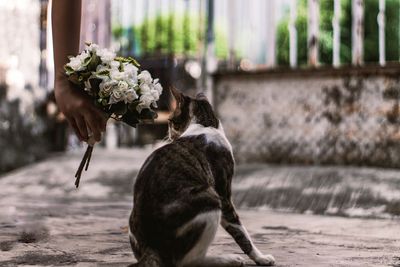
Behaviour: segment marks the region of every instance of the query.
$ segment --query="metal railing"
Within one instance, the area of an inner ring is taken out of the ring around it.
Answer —
[[[157,1],[140,0],[136,1],[124,1],[117,2],[115,10],[119,13],[113,17],[114,25],[120,27],[120,36],[114,35],[115,41],[121,45],[121,49],[139,55],[157,53],[180,55],[185,57],[192,56],[200,58],[210,56],[204,49],[204,43],[210,41],[206,36],[214,36],[206,33],[206,23],[210,20],[215,21],[213,27],[215,33],[215,47],[225,47],[222,52],[214,50],[214,56],[227,64],[221,64],[229,68],[237,68],[242,60],[249,60],[255,62],[251,66],[273,68],[282,64],[277,58],[279,49],[285,49],[280,42],[278,28],[284,16],[288,17],[287,27],[289,43],[287,48],[289,56],[288,65],[292,68],[297,68],[305,62],[299,62],[300,47],[307,46],[307,65],[315,67],[321,65],[321,20],[322,4],[326,4],[327,0],[217,0],[161,0]],[[345,62],[341,58],[341,52],[343,48],[342,31],[345,26],[350,33],[350,42],[351,64],[358,66],[364,64],[364,39],[365,27],[370,27],[372,23],[365,25],[365,5],[377,1],[374,5],[379,2],[376,19],[378,48],[379,58],[376,62],[382,66],[386,65],[386,33],[386,4],[387,0],[330,0],[332,12],[331,25],[331,47],[332,59],[329,64],[336,68]],[[299,8],[306,6],[306,29],[298,27],[299,15]],[[342,16],[351,14],[351,23],[345,25],[341,22]],[[176,50],[176,38],[180,38],[181,42],[180,49]],[[306,44],[298,38],[306,33]],[[208,5],[213,5],[213,9],[204,8]],[[134,30],[134,34],[129,35],[129,29]],[[350,9],[344,11],[344,5]],[[135,19],[126,20],[130,16]],[[135,18],[140,13],[140,19]],[[192,43],[194,37],[197,43]],[[164,21],[168,26],[163,26]],[[139,11],[131,11],[139,8]]]

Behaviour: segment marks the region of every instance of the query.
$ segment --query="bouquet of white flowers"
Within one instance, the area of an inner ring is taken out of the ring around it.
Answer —
[[[133,127],[135,127],[139,122],[148,121],[152,121],[156,118],[157,114],[152,108],[156,108],[160,96],[162,92],[162,87],[157,78],[153,79],[148,71],[139,69],[140,66],[135,59],[131,58],[117,57],[113,51],[102,48],[95,44],[87,43],[85,50],[75,57],[70,57],[68,62],[64,67],[68,80],[87,93],[98,107],[108,114],[108,116],[117,120],[122,121]],[[87,170],[94,144],[93,140],[89,140],[89,145],[75,176],[77,178],[75,184],[78,188],[81,174],[85,165]]]

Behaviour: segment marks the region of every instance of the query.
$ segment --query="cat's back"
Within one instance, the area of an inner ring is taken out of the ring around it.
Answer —
[[[230,145],[226,139],[225,135],[219,133],[218,129],[211,129],[195,126],[197,127],[190,127],[185,134],[171,143],[167,144],[153,152],[144,163],[136,179],[134,190],[135,200],[139,202],[153,203],[153,208],[174,202],[178,198],[186,199],[195,197],[197,193],[207,190],[217,190],[218,193],[223,193],[228,184],[224,177],[233,173],[234,163]]]
[[[169,177],[179,179],[183,179],[187,180],[191,178],[205,178],[209,182],[208,178],[203,176],[212,176],[213,165],[218,164],[218,161],[224,162],[225,166],[233,167],[233,163],[232,149],[230,144],[223,133],[218,129],[194,125],[187,130],[181,137],[168,144],[167,144],[156,150],[147,158],[140,171],[139,176],[145,176],[148,180],[151,176],[154,179],[161,179],[166,183]]]
[[[157,149],[147,158],[140,171],[137,178],[136,184],[138,187],[142,183],[152,183],[159,182],[165,185],[172,183],[180,183],[184,182],[185,184],[192,183],[209,183],[209,176],[212,175],[209,171],[210,167],[206,153],[206,138],[203,136],[190,136],[178,139]]]

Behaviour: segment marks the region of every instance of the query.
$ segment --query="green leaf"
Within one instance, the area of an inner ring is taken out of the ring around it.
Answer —
[[[152,122],[153,122],[156,117],[157,119],[157,113],[152,110],[146,108],[141,111],[139,117],[141,121]]]
[[[130,63],[131,63],[137,67],[140,67],[140,64],[132,57],[128,57],[129,61],[130,59]]]
[[[138,113],[136,112],[137,113],[129,111],[122,116],[121,120],[125,123],[132,127],[136,127],[139,122],[138,117],[137,118]]]
[[[101,61],[100,57],[95,54],[93,54],[90,58],[92,59],[90,60],[88,66],[87,64],[87,69],[92,72],[96,71],[97,67],[101,62]]]
[[[98,71],[100,72],[95,72],[96,75],[100,76],[104,76],[109,75],[110,71],[105,69],[106,70]]]
[[[124,115],[127,111],[128,110],[127,105],[123,102],[117,102],[119,103],[112,104],[110,110],[113,113],[117,115]]]
[[[99,86],[102,81],[101,79],[95,78],[91,78],[90,77],[89,82],[91,86],[92,91],[96,94],[98,94],[99,90]]]
[[[80,76],[84,79],[82,80],[88,80],[91,75],[91,73],[87,71],[83,72],[80,72]]]
[[[120,62],[123,63],[130,63],[136,66],[136,67],[140,67],[140,64],[132,57],[124,58],[126,57],[116,57],[115,60]]]
[[[103,106],[107,106],[108,104],[108,100],[107,99],[103,99],[101,103]]]
[[[83,84],[79,81],[78,74],[74,73],[72,74],[68,77],[68,80],[74,84],[79,85]]]
[[[140,100],[134,100],[133,102],[128,105],[128,109],[132,112],[136,112],[139,117],[139,112],[138,114],[136,107],[137,109],[137,107],[140,102]]]
[[[64,65],[64,69],[67,75],[70,75],[75,72],[72,68],[73,67],[67,66],[69,65]]]
[[[116,57],[115,60],[123,63],[127,63],[131,61],[130,60],[126,58],[122,57]]]
[[[92,57],[89,57],[85,58],[85,59],[82,65],[84,66],[88,66],[92,60],[93,59],[93,55]]]

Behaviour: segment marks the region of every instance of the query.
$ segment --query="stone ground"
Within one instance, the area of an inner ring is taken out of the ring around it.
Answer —
[[[73,176],[83,151],[56,155],[40,163],[25,167],[0,177],[0,266],[126,266],[135,261],[130,249],[127,236],[127,222],[132,203],[131,190],[134,177],[146,156],[150,153],[151,149],[119,150],[112,152],[97,149],[94,153],[89,171],[84,173],[79,190],[75,190]],[[310,191],[340,191],[337,182],[315,186],[315,180],[309,177],[331,177],[333,172],[354,182],[363,175],[374,173],[378,177],[387,177],[383,180],[377,180],[376,184],[380,189],[384,183],[393,190],[384,192],[396,193],[393,177],[400,177],[400,171],[371,170],[352,168],[329,167],[325,168],[305,167],[283,167],[263,165],[248,165],[240,167],[233,187],[242,193],[235,195],[243,221],[260,250],[274,255],[279,266],[400,266],[400,220],[387,212],[378,213],[387,219],[373,218],[371,212],[357,212],[369,218],[355,218],[321,215],[315,215],[315,202],[323,202],[324,198],[313,198],[308,205],[299,205],[305,209],[302,214],[273,211],[267,207],[276,206],[289,210],[300,211],[295,207],[291,209],[285,206],[293,202],[285,194],[293,194],[290,190],[284,194],[276,195],[272,188],[283,189],[276,184],[289,184],[289,177],[304,177],[306,184],[306,194],[311,195]],[[242,254],[239,248],[221,228],[211,248],[210,254],[222,255],[228,253]],[[267,192],[271,193],[286,204],[280,206],[262,196]],[[262,199],[257,208],[243,208],[254,203],[255,195]],[[357,178],[349,179],[348,174],[352,174]],[[254,191],[261,187],[268,191]],[[388,204],[379,201],[375,204]],[[335,205],[328,207],[331,211]],[[291,181],[291,189],[295,182]],[[296,198],[301,195],[294,194]],[[373,180],[369,174],[369,180]]]

